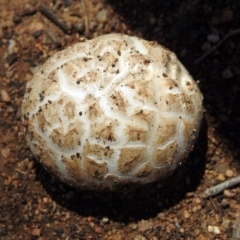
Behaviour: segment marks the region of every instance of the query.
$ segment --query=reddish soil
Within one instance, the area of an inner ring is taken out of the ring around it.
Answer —
[[[240,239],[239,235],[233,234],[233,229],[238,230],[240,202],[240,187],[235,187],[208,199],[204,198],[204,191],[210,187],[237,176],[240,172],[240,43],[240,33],[231,34],[240,28],[240,1],[234,0],[219,1],[197,0],[169,1],[151,0],[126,0],[120,1],[108,0],[41,0],[18,0],[0,0],[0,185],[0,240],[18,239],[41,239],[109,239],[120,240],[195,239],[199,240],[218,239]],[[204,96],[204,119],[201,132],[195,147],[187,162],[165,181],[151,184],[132,192],[105,192],[101,193],[82,191],[68,187],[47,173],[36,161],[25,143],[21,118],[21,103],[27,81],[29,81],[36,70],[49,56],[71,44],[78,42],[80,37],[91,38],[111,32],[120,32],[156,41],[174,51],[195,79],[199,81],[199,86]],[[196,62],[201,56],[215,46],[215,50],[201,60]],[[51,20],[52,12],[56,18]],[[225,41],[219,42],[230,34]]]

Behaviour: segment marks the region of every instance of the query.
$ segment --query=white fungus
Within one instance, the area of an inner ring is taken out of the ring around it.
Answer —
[[[202,96],[195,82],[173,53],[155,42],[151,42],[121,34],[109,34],[90,40],[84,40],[54,55],[43,65],[30,82],[28,82],[22,105],[22,112],[27,142],[32,152],[46,169],[66,183],[71,185],[89,189],[117,189],[120,185],[131,184],[144,184],[164,178],[172,173],[182,162],[191,150],[198,132],[202,114]]]

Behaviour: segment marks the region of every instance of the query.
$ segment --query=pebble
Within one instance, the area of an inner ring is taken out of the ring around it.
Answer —
[[[184,218],[187,219],[191,216],[190,215],[188,211],[186,210],[184,210]]]
[[[211,34],[207,36],[207,40],[212,43],[215,43],[219,41],[220,39],[219,35],[213,34]]]
[[[9,158],[9,157],[11,153],[9,148],[2,148],[1,151],[2,156],[6,159]]]
[[[222,78],[225,79],[229,79],[233,77],[233,75],[232,71],[228,68],[227,68],[223,70],[222,74]]]
[[[13,113],[14,112],[14,108],[10,106],[8,107],[7,107],[6,111],[9,113]]]
[[[103,217],[102,220],[103,223],[105,223],[109,222],[109,218],[107,217]]]
[[[35,67],[30,67],[30,70],[32,74],[34,74],[38,72],[41,66],[42,65],[39,65]]]
[[[230,178],[231,177],[233,177],[233,173],[234,174],[232,170],[228,169],[225,174],[226,176]]]
[[[180,226],[179,222],[175,222],[175,226],[178,228],[181,228],[181,224]]]
[[[43,203],[48,203],[49,202],[49,198],[45,197],[43,199]]]
[[[164,212],[160,212],[162,213],[158,213],[157,216],[159,219],[165,219],[166,215]]]
[[[101,10],[97,13],[96,18],[96,20],[100,23],[105,23],[107,20],[107,11],[108,10],[105,9]]]
[[[147,240],[144,236],[140,235],[136,235],[134,238],[134,240]]]
[[[16,41],[14,39],[10,39],[9,41],[8,48],[8,54],[10,55],[17,52],[18,50]]]
[[[192,213],[193,211],[194,213],[200,210],[201,210],[201,206],[199,204],[198,206],[194,206],[192,209]]]
[[[219,175],[218,173],[217,179],[221,181],[225,181],[226,178],[224,174],[220,173]]]
[[[236,195],[236,191],[234,189],[232,190],[226,189],[226,191],[225,189],[223,193],[224,195],[225,196],[226,196],[230,198],[234,197]]]
[[[153,224],[151,220],[140,220],[142,221],[138,222],[138,230],[141,232],[145,232],[145,231],[153,228]]]
[[[213,226],[209,225],[208,228],[208,232],[216,234],[220,234],[220,230],[217,226]]]
[[[180,228],[179,231],[180,233],[184,233],[185,232],[184,228]]]
[[[138,225],[136,223],[132,223],[128,226],[135,230],[136,228],[137,230]]]
[[[2,101],[6,102],[10,102],[11,100],[6,90],[1,90],[1,97]]]
[[[34,236],[39,237],[41,233],[41,229],[37,228],[33,229],[33,230],[31,234]]]
[[[195,229],[194,232],[196,235],[197,237],[201,232],[201,230],[199,229]]]

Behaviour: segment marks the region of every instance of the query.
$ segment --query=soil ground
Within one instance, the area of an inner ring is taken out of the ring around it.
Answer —
[[[203,0],[170,0],[166,1],[154,0],[124,0],[120,1],[88,0],[34,0],[0,0],[0,211],[0,240],[15,239],[41,239],[109,239],[120,240],[195,239],[199,240],[218,239],[240,239],[237,235],[240,205],[240,186],[227,190],[214,197],[206,199],[203,193],[207,188],[236,176],[240,173],[240,34],[230,35],[240,28],[240,1],[236,0],[215,1]],[[170,177],[163,182],[154,183],[130,193],[121,193],[105,192],[101,193],[81,191],[66,186],[47,173],[35,160],[25,143],[21,118],[21,103],[27,81],[29,81],[36,70],[49,56],[71,44],[78,42],[80,37],[92,38],[110,32],[119,32],[137,36],[160,43],[176,53],[178,57],[197,81],[204,96],[204,119],[201,132],[195,147],[187,162]],[[215,46],[215,50],[200,61],[197,60]],[[50,20],[53,12],[58,21]],[[218,46],[219,42],[227,36],[229,37]],[[46,11],[51,10],[50,17]]]

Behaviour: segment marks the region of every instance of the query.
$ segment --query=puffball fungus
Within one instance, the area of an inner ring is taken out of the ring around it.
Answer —
[[[202,114],[202,95],[193,79],[177,58],[175,54],[155,42],[151,42],[121,34],[109,34],[90,40],[84,40],[57,53],[50,58],[46,62],[28,83],[22,106],[23,121],[27,122],[25,131],[27,143],[35,156],[46,169],[66,183],[71,185],[89,189],[114,189],[127,184],[144,184],[162,179],[171,174],[182,162],[191,150],[198,132]]]

